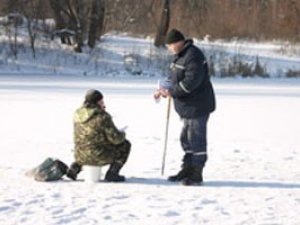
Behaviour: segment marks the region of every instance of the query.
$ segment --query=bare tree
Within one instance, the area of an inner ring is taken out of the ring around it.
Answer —
[[[81,52],[84,45],[84,41],[88,39],[88,44],[92,49],[95,45],[96,41],[100,36],[102,34],[105,14],[105,0],[49,0],[54,16],[56,23],[57,29],[62,29],[74,31],[75,43],[76,41],[75,52]],[[66,43],[65,36],[66,32],[65,31],[61,37],[63,43]],[[70,39],[66,41],[70,44]],[[72,32],[68,32],[69,34]]]
[[[18,55],[18,25],[17,21],[12,20],[14,21],[7,21],[9,22],[5,24],[5,30],[8,37],[9,44],[10,50],[15,59]]]
[[[59,0],[49,0],[49,3],[52,10],[56,28],[57,32],[55,32],[60,38],[62,43],[71,45],[71,44],[70,36],[65,34],[67,33],[59,32],[61,31],[68,28],[68,24],[65,17],[62,8],[63,10],[63,4],[65,4],[63,1]]]
[[[88,43],[89,47],[94,48],[97,38],[100,37],[104,29],[105,8],[105,0],[93,0],[91,6],[92,7],[90,15],[90,21],[89,28]]]
[[[39,2],[46,8],[40,16],[47,15],[55,19],[57,30],[63,30],[68,32],[57,32],[61,37],[62,43],[72,44],[76,44],[78,52],[82,48],[83,44],[87,42],[90,47],[95,46],[96,40],[100,37],[103,32],[113,31],[126,32],[136,35],[150,35],[155,37],[155,45],[160,46],[163,41],[165,33],[169,24],[182,30],[188,35],[196,37],[202,37],[207,34],[214,38],[230,38],[234,37],[243,38],[270,39],[280,39],[296,41],[300,41],[300,0],[294,0],[187,0],[119,0],[113,1],[97,0],[29,0],[34,2]],[[10,13],[15,13],[20,12],[20,5],[30,14],[31,6],[23,3],[30,1],[28,0],[0,0],[0,15],[4,16]],[[170,19],[170,11],[174,16]],[[48,5],[52,6],[50,11]],[[31,19],[36,17],[29,16]]]
[[[19,30],[19,26],[22,22],[22,19],[20,14],[16,13],[16,10],[12,10],[14,9],[16,4],[16,0],[10,0],[12,1],[5,0],[2,6],[4,13],[7,17],[7,21],[3,24],[5,29],[6,34],[8,38],[8,40],[10,51],[14,57],[15,58],[17,58],[18,54],[18,40]]]
[[[26,25],[29,37],[30,44],[34,59],[36,56],[36,52],[35,45],[39,30],[41,29],[40,26],[41,23],[39,23],[41,18],[42,18],[43,12],[43,0],[23,0],[20,6],[20,11],[22,14],[26,19]]]
[[[155,39],[154,44],[157,47],[164,46],[164,45],[166,34],[169,28],[170,18],[170,0],[163,0],[163,4],[161,16],[160,23],[157,30]]]

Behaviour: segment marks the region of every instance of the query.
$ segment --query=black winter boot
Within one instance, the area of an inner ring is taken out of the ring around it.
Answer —
[[[203,174],[202,176],[203,170],[203,166],[194,166],[191,175],[186,178],[182,180],[182,184],[185,185],[189,186],[190,185],[198,185],[202,184],[203,180]]]
[[[77,178],[77,174],[78,175],[82,168],[82,166],[78,164],[75,161],[74,164],[73,162],[67,171],[66,176],[71,179],[74,180],[78,179]]]
[[[120,175],[119,174],[120,171],[123,166],[123,164],[118,163],[114,162],[116,163],[112,163],[109,168],[105,176],[105,180],[109,182],[123,182],[125,181],[125,177]]]
[[[172,182],[176,182],[181,181],[189,176],[192,171],[190,170],[192,170],[192,166],[187,166],[183,165],[181,170],[175,175],[171,176],[168,177],[168,180]]]

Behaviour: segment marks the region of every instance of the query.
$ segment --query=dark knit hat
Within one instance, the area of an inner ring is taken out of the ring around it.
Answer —
[[[167,35],[165,40],[165,44],[170,44],[175,43],[179,41],[185,40],[185,38],[183,34],[178,30],[177,29],[173,29],[169,31]]]
[[[99,100],[103,99],[103,96],[101,92],[97,90],[93,89],[91,89],[87,91],[85,98],[85,103],[96,104]]]

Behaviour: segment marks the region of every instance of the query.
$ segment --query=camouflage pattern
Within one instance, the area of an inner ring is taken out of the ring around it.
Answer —
[[[118,130],[114,124],[110,115],[96,106],[91,108],[84,105],[75,111],[74,118],[74,132],[75,154],[75,160],[77,164],[84,165],[96,165],[101,166],[109,164],[116,162],[123,164],[125,163],[128,157],[130,151],[131,143],[125,139],[125,133]]]

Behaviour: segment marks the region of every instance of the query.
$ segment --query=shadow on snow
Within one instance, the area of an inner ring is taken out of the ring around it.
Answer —
[[[300,189],[300,184],[298,183],[293,183],[274,181],[228,181],[222,180],[224,181],[219,181],[207,180],[209,181],[205,181],[202,185],[199,186],[206,188],[205,187],[227,188],[259,188],[280,189]],[[123,184],[133,184],[154,185],[158,185],[177,186],[181,184],[167,181],[166,179],[158,178],[137,178],[131,177],[133,178],[128,178],[126,182]]]
[[[280,189],[300,189],[300,183],[292,183],[276,181],[228,181],[224,180],[220,181],[213,180],[209,180],[204,182],[204,183],[200,185],[195,185],[204,188],[211,188],[209,187],[218,188],[242,188],[253,189],[257,188]],[[161,178],[148,178],[128,177],[126,182],[116,183],[110,183],[103,181],[98,182],[100,183],[95,183],[95,185],[108,184],[127,185],[138,184],[142,185],[159,186],[183,186],[178,182],[171,182],[165,179]],[[68,180],[63,180],[59,182],[66,183],[71,183],[74,181]],[[78,180],[75,182],[85,182],[82,180]]]

